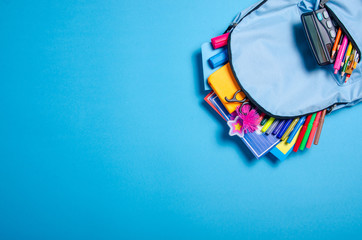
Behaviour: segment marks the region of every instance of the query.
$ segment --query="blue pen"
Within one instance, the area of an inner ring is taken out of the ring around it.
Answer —
[[[286,131],[293,120],[294,119],[290,119],[286,121],[286,122],[280,131],[277,135],[277,139],[278,138],[280,139]]]
[[[265,133],[267,135],[269,135],[271,132],[272,134],[272,132],[278,124],[279,122],[280,121],[276,119],[275,121],[274,119],[274,121]]]
[[[300,119],[291,133],[288,138],[287,143],[291,143],[294,137],[300,128],[304,123],[306,119],[306,116],[305,116]]]
[[[346,55],[347,51],[345,51],[343,59],[341,63],[341,68],[342,68],[346,60]]]
[[[278,134],[281,129],[283,126],[285,122],[285,120],[280,121],[279,123],[272,133],[274,135]]]

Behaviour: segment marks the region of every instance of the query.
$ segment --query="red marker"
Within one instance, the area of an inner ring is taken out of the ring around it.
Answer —
[[[261,124],[260,123],[264,117],[265,115],[265,113],[261,113],[257,121],[257,124]]]
[[[310,148],[313,142],[314,137],[319,123],[320,118],[322,111],[321,111],[316,114],[316,116],[315,121],[314,121],[312,129],[308,139],[306,147],[309,148]]]
[[[294,146],[293,151],[296,152],[298,151],[300,145],[307,130],[307,128],[312,116],[312,114],[308,116],[302,128],[295,145]]]

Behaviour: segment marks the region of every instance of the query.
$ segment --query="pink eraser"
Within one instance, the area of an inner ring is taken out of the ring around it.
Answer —
[[[228,33],[226,33],[222,35],[212,38],[211,41],[213,48],[216,49],[227,45],[228,37],[230,33],[229,31]]]

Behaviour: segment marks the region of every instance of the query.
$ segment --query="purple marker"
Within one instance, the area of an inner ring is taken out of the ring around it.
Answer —
[[[293,119],[290,119],[286,121],[286,122],[280,131],[277,135],[277,138],[280,138],[278,139],[282,138],[283,135],[287,129],[290,125]]]
[[[280,121],[279,123],[272,133],[272,135],[275,135],[279,133],[285,122],[285,120]]]
[[[347,36],[344,36],[342,43],[342,44],[339,50],[335,61],[334,68],[335,69],[334,74],[337,74],[341,67],[341,65],[348,42],[348,40]]]

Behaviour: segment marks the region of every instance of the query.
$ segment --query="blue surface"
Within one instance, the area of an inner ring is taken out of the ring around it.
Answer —
[[[229,137],[225,123],[204,101],[200,48],[203,42],[221,33],[239,10],[249,6],[254,1],[64,1],[16,1],[2,0],[0,4],[0,100],[1,104],[0,145],[0,239],[240,239],[350,239],[360,237],[362,220],[361,129],[355,127],[361,117],[362,104],[327,115],[319,146],[301,153],[293,154],[281,164],[267,157],[257,161],[237,137]]]

